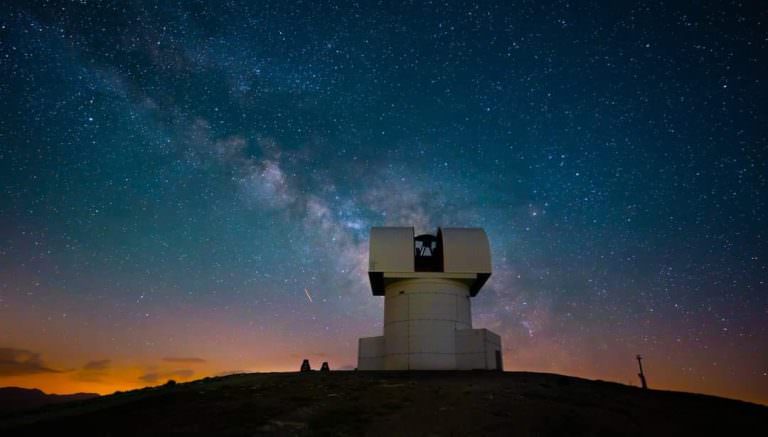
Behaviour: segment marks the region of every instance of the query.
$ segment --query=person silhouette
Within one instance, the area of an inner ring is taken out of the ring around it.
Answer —
[[[301,365],[300,370],[302,372],[310,372],[311,370],[310,364],[308,359],[304,359]]]

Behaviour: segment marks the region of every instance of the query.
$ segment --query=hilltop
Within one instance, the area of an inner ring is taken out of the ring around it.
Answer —
[[[518,372],[338,372],[241,374],[149,388],[45,407],[0,417],[0,432],[114,435],[175,432],[240,435],[266,434],[295,435],[317,434],[340,435],[642,435],[768,435],[768,407],[740,401],[690,393],[649,390],[601,381],[595,381],[553,374]]]

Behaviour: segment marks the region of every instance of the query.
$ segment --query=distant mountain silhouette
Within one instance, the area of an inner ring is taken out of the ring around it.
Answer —
[[[39,407],[50,404],[54,404],[72,401],[89,399],[101,396],[95,393],[79,393],[62,395],[54,394],[47,394],[38,389],[32,389],[17,387],[0,387],[0,414]]]

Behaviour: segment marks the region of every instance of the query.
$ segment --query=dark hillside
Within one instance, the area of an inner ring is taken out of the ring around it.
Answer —
[[[242,374],[127,392],[79,402],[50,406],[0,419],[0,432],[111,435],[176,432],[248,435],[258,434],[399,435],[590,435],[768,435],[768,408],[744,402],[690,393],[644,390],[619,384],[549,374],[514,372],[313,372],[308,374],[290,373]]]

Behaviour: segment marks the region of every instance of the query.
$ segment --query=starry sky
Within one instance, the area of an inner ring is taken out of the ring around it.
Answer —
[[[506,369],[551,372],[638,385],[636,354],[642,354],[650,387],[699,392],[768,403],[768,250],[766,231],[768,135],[768,15],[758,2],[324,2],[82,1],[2,3],[0,11],[0,382],[60,393],[86,391],[102,393],[242,371],[296,371],[303,357],[339,370],[356,366],[357,337],[382,334],[383,298],[372,296],[367,280],[367,237],[370,226],[414,226],[417,232],[435,232],[438,226],[483,226],[492,245],[494,274],[473,302],[474,324],[502,335]]]

